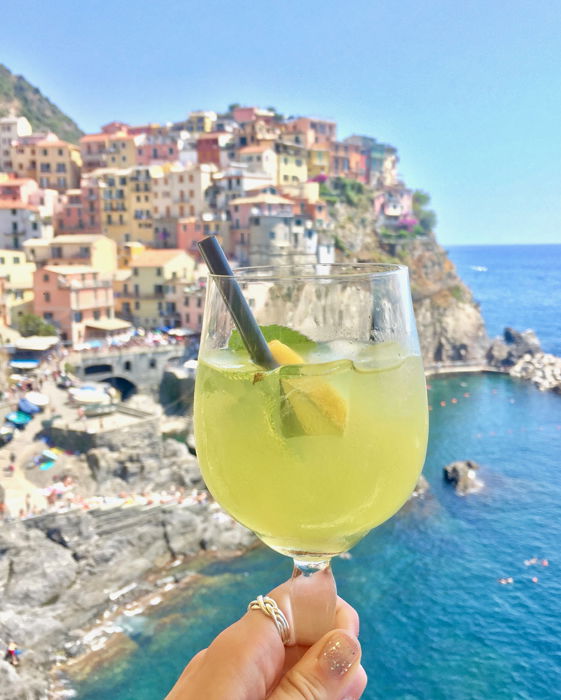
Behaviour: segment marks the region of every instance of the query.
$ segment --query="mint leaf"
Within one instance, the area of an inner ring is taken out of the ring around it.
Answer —
[[[316,343],[303,334],[290,328],[274,324],[260,327],[266,341],[277,340],[295,350],[310,351],[316,347]],[[234,329],[231,334],[228,345],[228,349],[233,352],[238,352],[246,349],[238,330]]]

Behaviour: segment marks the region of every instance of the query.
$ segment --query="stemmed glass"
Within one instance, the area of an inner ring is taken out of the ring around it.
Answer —
[[[269,547],[294,559],[291,599],[292,635],[301,643],[315,641],[326,629],[317,628],[318,613],[327,629],[334,612],[336,597],[330,562],[395,513],[412,493],[425,457],[428,424],[425,381],[413,313],[407,269],[397,264],[365,264],[294,265],[246,268],[209,275],[195,392],[195,435],[201,472],[214,498],[238,521],[256,533]],[[318,579],[328,594],[317,597]],[[328,609],[317,610],[319,597]]]

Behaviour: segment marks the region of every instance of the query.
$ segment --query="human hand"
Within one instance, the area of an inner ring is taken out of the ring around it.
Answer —
[[[361,652],[358,640],[359,620],[356,611],[342,599],[338,597],[335,618],[335,629],[327,633],[312,646],[297,645],[289,647],[284,646],[273,620],[258,610],[249,611],[238,621],[219,634],[208,648],[198,653],[187,666],[165,700],[359,700],[367,683],[366,673],[360,664]],[[285,582],[268,594],[284,612],[289,610],[289,582]]]

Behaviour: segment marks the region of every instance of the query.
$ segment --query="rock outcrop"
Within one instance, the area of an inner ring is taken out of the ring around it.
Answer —
[[[465,460],[463,461],[456,461],[446,465],[443,469],[443,476],[446,481],[454,484],[456,493],[461,496],[478,492],[485,485],[477,476],[477,472],[480,468],[478,464],[472,460]]]
[[[155,584],[147,578],[154,569],[164,568],[172,561],[185,561],[202,552],[232,553],[246,549],[255,542],[255,536],[230,518],[213,501],[195,502],[188,498],[182,503],[75,510],[63,513],[49,513],[22,521],[5,522],[0,531],[0,651],[12,640],[24,651],[21,666],[16,669],[0,660],[0,700],[28,700],[47,697],[47,670],[55,657],[83,650],[84,627],[121,603],[154,589]],[[188,494],[194,486],[203,486],[196,459],[190,455],[185,445],[172,440],[163,440],[161,466],[148,460],[131,463],[143,466],[129,469],[129,482],[122,479],[122,464],[130,460],[129,447],[115,454],[101,447],[86,456],[95,476],[107,480],[98,490],[110,484],[112,495],[118,487],[153,490],[183,486]],[[180,566],[169,569],[172,581],[182,575]]]
[[[542,391],[551,390],[561,394],[561,358],[554,355],[540,352],[532,354],[528,353],[522,356],[510,370],[509,372],[511,376],[530,381]]]
[[[541,352],[541,345],[533,329],[520,332],[508,327],[504,329],[503,338],[495,338],[488,349],[486,355],[486,359],[491,366],[502,368],[511,368],[525,355],[533,356]]]

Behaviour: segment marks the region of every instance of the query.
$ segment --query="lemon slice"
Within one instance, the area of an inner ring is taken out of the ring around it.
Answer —
[[[293,435],[320,435],[327,434],[340,435],[344,433],[347,421],[347,404],[337,391],[323,378],[311,376],[292,376],[288,378],[280,378],[285,401],[290,411],[283,410],[283,418],[288,426],[295,417],[298,427],[292,430]],[[272,340],[268,344],[274,359],[281,365],[305,364],[303,358],[294,350],[278,340]]]

